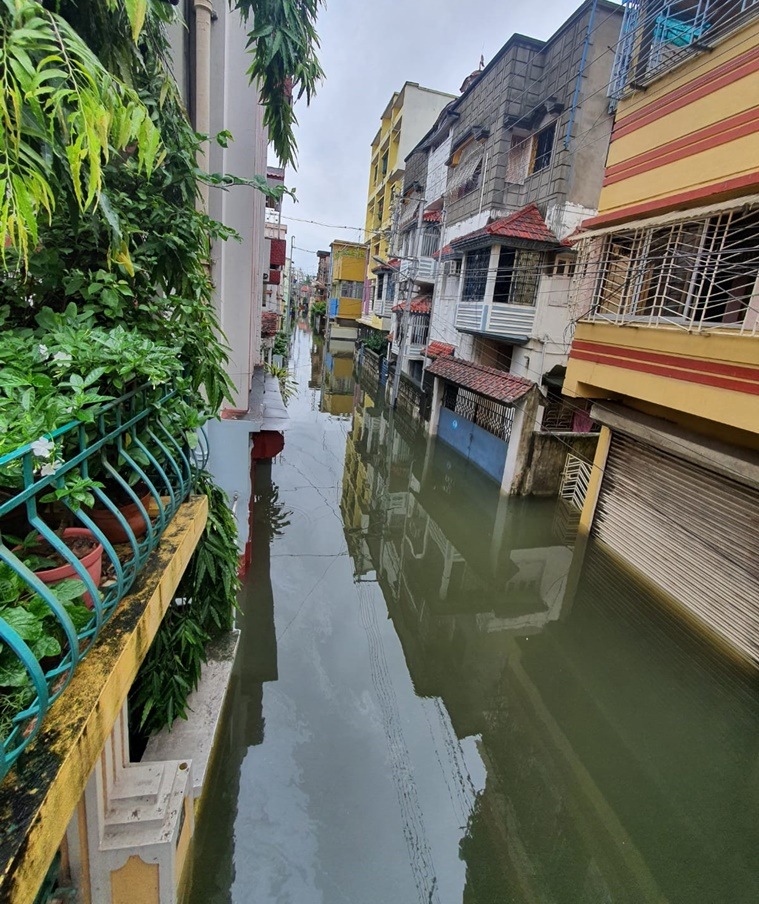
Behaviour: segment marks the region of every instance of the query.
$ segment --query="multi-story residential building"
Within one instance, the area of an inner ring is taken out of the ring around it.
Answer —
[[[581,222],[596,211],[611,126],[607,92],[613,57],[607,48],[618,40],[623,12],[621,6],[601,0],[586,0],[546,42],[514,34],[489,64],[468,76],[456,101],[448,105],[408,158],[398,227],[401,276],[413,278],[419,308],[429,307],[429,334],[435,360],[410,337],[407,371],[416,378],[435,379],[430,429],[465,454],[500,483],[504,492],[555,492],[558,485],[562,442],[541,436],[542,419],[555,424],[559,402],[555,376],[566,362],[569,323],[568,295],[574,255],[565,240]],[[587,429],[588,418],[561,424],[570,433]],[[404,320],[400,306],[394,340]],[[550,475],[541,484],[534,479],[537,474]],[[419,336],[423,325],[413,324]]]
[[[603,426],[580,524],[697,623],[706,627],[731,649],[759,661],[759,577],[754,554],[759,536],[759,335],[759,4],[737,0],[682,4],[638,0],[625,3],[625,30],[617,51],[611,95],[616,117],[598,215],[583,223],[573,301],[577,323],[563,391],[578,400],[593,400],[593,415]]]
[[[338,339],[355,339],[357,335],[356,321],[361,317],[366,266],[367,246],[363,244],[349,241],[333,241],[330,247],[329,300],[328,310],[329,320],[329,336]]]
[[[371,253],[367,276],[369,282],[365,318],[366,325],[381,329],[388,329],[390,309],[385,312],[383,304],[372,303],[372,290],[378,291],[377,303],[384,298],[377,281],[374,258],[387,259],[390,252],[390,240],[397,199],[400,195],[403,181],[405,158],[431,126],[442,109],[455,98],[451,95],[424,87],[415,82],[405,82],[400,92],[394,92],[382,115],[380,127],[372,143],[365,235]]]
[[[152,522],[143,537],[127,529],[129,554],[109,552],[105,559],[113,573],[89,601],[98,618],[95,627],[78,637],[68,617],[63,623],[70,651],[57,677],[47,679],[35,659],[36,703],[10,735],[0,737],[0,810],[3,824],[0,863],[0,900],[17,902],[74,900],[96,904],[168,904],[177,900],[219,715],[234,657],[236,636],[225,637],[210,657],[211,685],[204,679],[191,706],[190,721],[153,740],[139,762],[133,761],[127,724],[127,695],[164,617],[175,602],[176,591],[204,531],[208,509],[207,497],[190,495],[192,482],[184,438],[173,435],[161,419],[161,408],[141,405],[142,396],[133,392],[118,407],[118,443],[125,448],[150,432],[167,457],[160,461],[151,455],[148,481],[162,474],[161,497],[146,510]],[[213,266],[216,306],[230,347],[229,370],[237,413],[208,426],[212,451],[208,466],[235,501],[242,552],[245,546],[249,516],[251,443],[255,454],[267,423],[261,402],[251,390],[261,353],[263,287],[269,268],[264,230],[265,196],[241,186],[224,191],[200,185],[202,201],[211,215],[238,231],[239,241],[214,243]],[[213,172],[231,172],[244,178],[266,174],[267,137],[259,97],[248,81],[247,33],[237,10],[205,0],[184,0],[178,5],[185,22],[171,27],[174,72],[196,130],[207,135],[228,128],[237,138],[226,148],[212,145],[201,164]],[[81,453],[83,463],[107,455],[111,447],[94,445]],[[58,895],[56,882],[64,875],[67,889]]]

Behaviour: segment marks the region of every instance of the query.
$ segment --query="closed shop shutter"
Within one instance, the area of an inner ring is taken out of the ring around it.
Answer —
[[[737,649],[757,662],[759,658],[759,491],[616,432],[611,445],[592,533],[620,557]]]

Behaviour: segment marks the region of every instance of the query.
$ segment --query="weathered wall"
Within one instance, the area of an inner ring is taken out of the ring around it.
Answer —
[[[521,495],[556,496],[559,490],[567,455],[571,453],[587,461],[593,461],[599,434],[582,434],[564,433],[558,434],[533,432],[529,456],[519,484],[514,491]]]

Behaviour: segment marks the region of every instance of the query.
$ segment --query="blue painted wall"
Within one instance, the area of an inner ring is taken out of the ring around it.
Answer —
[[[508,444],[475,424],[446,408],[441,408],[438,432],[439,438],[477,466],[500,484],[505,465]]]
[[[333,319],[337,317],[339,302],[338,298],[330,298],[329,301],[328,313],[329,317]]]

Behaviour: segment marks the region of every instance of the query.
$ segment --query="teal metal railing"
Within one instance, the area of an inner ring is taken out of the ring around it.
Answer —
[[[38,732],[46,711],[67,687],[75,671],[118,604],[131,588],[176,512],[191,490],[194,470],[207,459],[207,440],[203,434],[197,448],[191,452],[174,402],[180,401],[177,390],[161,391],[144,385],[101,407],[91,423],[74,421],[47,436],[58,451],[55,469],[40,467],[39,445],[32,443],[0,457],[0,484],[13,474],[15,486],[0,498],[0,779],[5,775]],[[65,542],[65,525],[78,527],[90,548],[102,547],[101,579],[96,581],[97,567],[89,568]],[[96,501],[92,508],[72,505],[64,494],[60,503],[44,503],[40,500],[80,480],[103,484],[90,489]],[[64,584],[35,569],[36,551],[44,544],[70,567],[70,579]],[[23,545],[8,537],[10,522],[23,523],[28,541]],[[111,527],[102,527],[103,515],[110,516]],[[132,507],[129,518],[124,511],[125,504]]]

